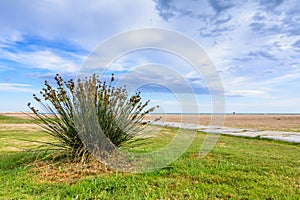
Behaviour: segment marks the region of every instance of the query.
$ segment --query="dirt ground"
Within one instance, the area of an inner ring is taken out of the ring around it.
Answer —
[[[251,129],[260,130],[268,130],[289,131],[293,131],[300,132],[300,115],[267,115],[263,114],[249,115],[238,114],[234,115],[230,114],[231,115],[225,115],[225,121],[224,126],[228,127],[239,128]],[[195,114],[191,115],[187,114],[179,115],[181,114],[166,114],[162,115],[156,114],[146,116],[145,120],[153,120],[159,117],[163,118],[160,120],[171,122],[178,122],[198,124],[205,125],[210,125],[211,121],[211,115],[199,115]],[[28,114],[20,113],[1,113],[1,115],[13,116],[23,118],[28,118]],[[217,119],[221,119],[219,115]]]

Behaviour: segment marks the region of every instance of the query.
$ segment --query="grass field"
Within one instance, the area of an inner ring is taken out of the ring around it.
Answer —
[[[33,120],[29,119],[30,118],[28,115],[28,118],[23,118],[16,117],[12,116],[0,115],[0,124],[19,124],[32,123],[32,121]]]
[[[252,139],[224,136],[220,137],[214,149],[205,157],[200,159],[197,155],[205,134],[198,133],[193,143],[186,153],[168,167],[156,171],[139,174],[132,174],[113,171],[95,162],[82,165],[60,161],[53,161],[45,158],[46,153],[38,155],[24,150],[35,145],[21,139],[48,140],[47,136],[42,131],[35,127],[29,127],[23,126],[0,126],[0,199],[299,199],[300,195],[300,145],[266,140]],[[148,150],[157,148],[168,142],[172,136],[176,133],[176,129],[165,128],[156,136],[149,139],[149,145],[137,147],[136,151]],[[0,119],[1,124],[17,123],[19,119],[7,118],[5,123]],[[190,134],[187,129],[184,134]]]

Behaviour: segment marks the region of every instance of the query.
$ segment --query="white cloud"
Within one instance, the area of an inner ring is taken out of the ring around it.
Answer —
[[[64,1],[51,1],[43,0],[33,4],[22,1],[14,1],[14,3],[7,1],[1,1],[0,6],[0,25],[8,34],[12,31],[20,31],[23,33],[37,35],[50,40],[54,40],[63,38],[78,44],[89,51],[106,38],[123,31],[146,26],[156,26],[164,22],[157,16],[153,1],[142,0],[126,1],[127,0],[95,1],[87,1],[87,2],[68,0]],[[17,13],[18,17],[13,16]]]
[[[300,95],[293,97],[283,97],[265,98],[263,97],[259,98],[235,99],[230,99],[230,100],[226,105],[226,112],[230,113],[234,111],[237,113],[299,113],[300,111],[300,107],[299,103]]]
[[[78,54],[75,58],[71,57],[67,58],[55,53],[50,50],[27,51],[23,52],[13,52],[7,51],[2,49],[1,51],[0,49],[1,54],[1,58],[7,59],[18,63],[28,67],[31,68],[45,69],[47,70],[57,72],[55,73],[62,72],[68,72],[73,73],[79,71],[80,61],[81,63],[84,57],[78,58]]]
[[[283,74],[274,78],[267,80],[266,79],[263,83],[267,85],[271,85],[274,86],[279,84],[286,83],[291,81],[300,80],[300,70],[298,69],[294,70],[290,70],[289,73],[285,74]]]
[[[267,94],[263,91],[259,90],[230,90],[232,91],[228,91],[226,94],[226,95],[231,96],[244,96],[242,97],[253,96],[255,97]]]
[[[2,71],[15,70],[13,68],[2,65],[0,65],[0,71]]]
[[[8,71],[13,68],[28,68],[26,72],[39,74],[44,73],[73,73],[77,71],[86,54],[100,42],[120,32],[143,27],[160,27],[173,29],[180,31],[189,36],[201,45],[212,59],[223,80],[226,94],[230,96],[230,102],[234,96],[240,96],[239,100],[244,101],[246,97],[254,101],[262,98],[287,98],[299,91],[299,62],[300,56],[296,44],[299,39],[300,19],[298,1],[277,1],[273,3],[266,1],[248,1],[241,3],[234,1],[219,2],[210,0],[204,1],[182,1],[178,0],[164,1],[132,0],[91,1],[83,2],[78,0],[54,1],[43,0],[32,4],[19,0],[14,1],[0,1],[0,24],[1,28],[0,39],[0,71],[12,76]],[[198,86],[203,87],[203,80],[194,73],[192,68],[183,64],[176,59],[171,59],[166,62],[165,56],[154,54],[157,58],[154,63],[167,65]],[[122,71],[154,61],[137,56],[130,61],[122,58],[113,64],[111,70]],[[180,82],[166,78],[164,71],[150,71],[147,75],[159,77],[170,85],[180,88]],[[186,47],[187,58],[200,58],[193,48]],[[139,44],[145,40],[149,40],[149,35],[145,35],[138,40],[136,36],[131,38],[132,44]],[[4,86],[16,90],[28,90],[31,86],[11,85]],[[180,41],[175,40],[164,45],[172,47],[183,45]],[[37,38],[41,39],[43,44],[30,44]],[[114,44],[116,49],[120,49],[122,42]],[[7,60],[17,62],[16,66],[10,63],[6,63]],[[7,77],[3,75],[0,80],[5,83]],[[71,48],[66,48],[64,44],[71,44]],[[52,41],[59,41],[58,43],[49,45]],[[141,81],[142,77],[137,76],[136,80]],[[157,43],[161,43],[160,38],[156,38]],[[106,51],[115,51],[112,47]],[[210,78],[210,74],[206,73],[206,78]],[[149,81],[154,79],[150,78],[142,81]],[[210,85],[214,86],[213,80]]]
[[[0,83],[0,92],[28,92],[33,93],[37,91],[33,89],[32,90],[31,85],[27,84],[11,83]]]

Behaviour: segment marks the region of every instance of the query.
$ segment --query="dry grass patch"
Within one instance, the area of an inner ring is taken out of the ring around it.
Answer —
[[[58,162],[48,161],[41,161],[39,160],[30,165],[34,167],[29,171],[34,174],[34,182],[39,183],[49,183],[53,184],[58,183],[64,183],[73,184],[83,178],[94,177],[101,174],[106,173],[111,173],[113,170],[109,170],[107,166],[100,162],[95,159],[91,159],[86,162],[62,161]]]

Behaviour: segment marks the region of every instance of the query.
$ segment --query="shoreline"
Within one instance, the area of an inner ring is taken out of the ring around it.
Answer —
[[[300,113],[150,113],[147,115],[300,115]],[[17,115],[28,114],[32,114],[32,112],[0,112],[0,115]],[[51,114],[49,113],[41,113],[44,114]]]
[[[292,132],[280,131],[258,130],[245,129],[235,128],[226,127],[222,126],[222,127],[207,126],[195,124],[190,124],[174,122],[161,122],[157,121],[159,122],[154,122],[149,124],[165,127],[178,128],[190,130],[194,130],[198,132],[203,132],[209,134],[213,134],[228,135],[238,137],[256,138],[265,139],[275,140],[292,143],[296,143],[296,144],[300,143],[300,132]]]
[[[277,114],[274,113],[270,114],[264,114],[262,113],[258,114],[254,114],[239,113],[235,114],[224,114],[224,127],[258,130],[282,131],[295,132],[300,132],[300,114],[281,114],[283,113]],[[201,114],[195,113],[191,114],[191,113],[178,114],[168,113],[153,113],[145,116],[144,120],[148,120],[152,121],[158,118],[158,117],[162,117],[160,121],[171,122],[180,122],[188,124],[195,124],[202,125],[206,126],[211,124],[212,116],[216,116],[217,122],[222,125],[223,125],[222,121],[223,117],[222,115],[216,115],[200,113]],[[5,116],[10,116],[22,118],[28,118],[32,117],[32,113],[28,112],[21,113],[15,112],[8,112],[4,113],[0,113],[0,115]]]
[[[215,127],[211,123],[212,115],[204,114],[160,114],[157,113],[145,116],[144,120],[149,121],[153,121],[159,117],[163,117],[161,119],[153,123],[153,125],[168,126],[177,128],[180,127],[184,129],[192,129],[203,132],[244,137],[258,137],[268,139],[285,141],[287,142],[300,143],[300,115],[296,114],[273,114],[269,115],[263,114],[238,114],[224,115],[224,124],[217,120],[222,122],[223,118],[216,115],[217,123],[220,123]],[[29,118],[33,113],[0,113],[0,116],[10,116],[22,118]]]

